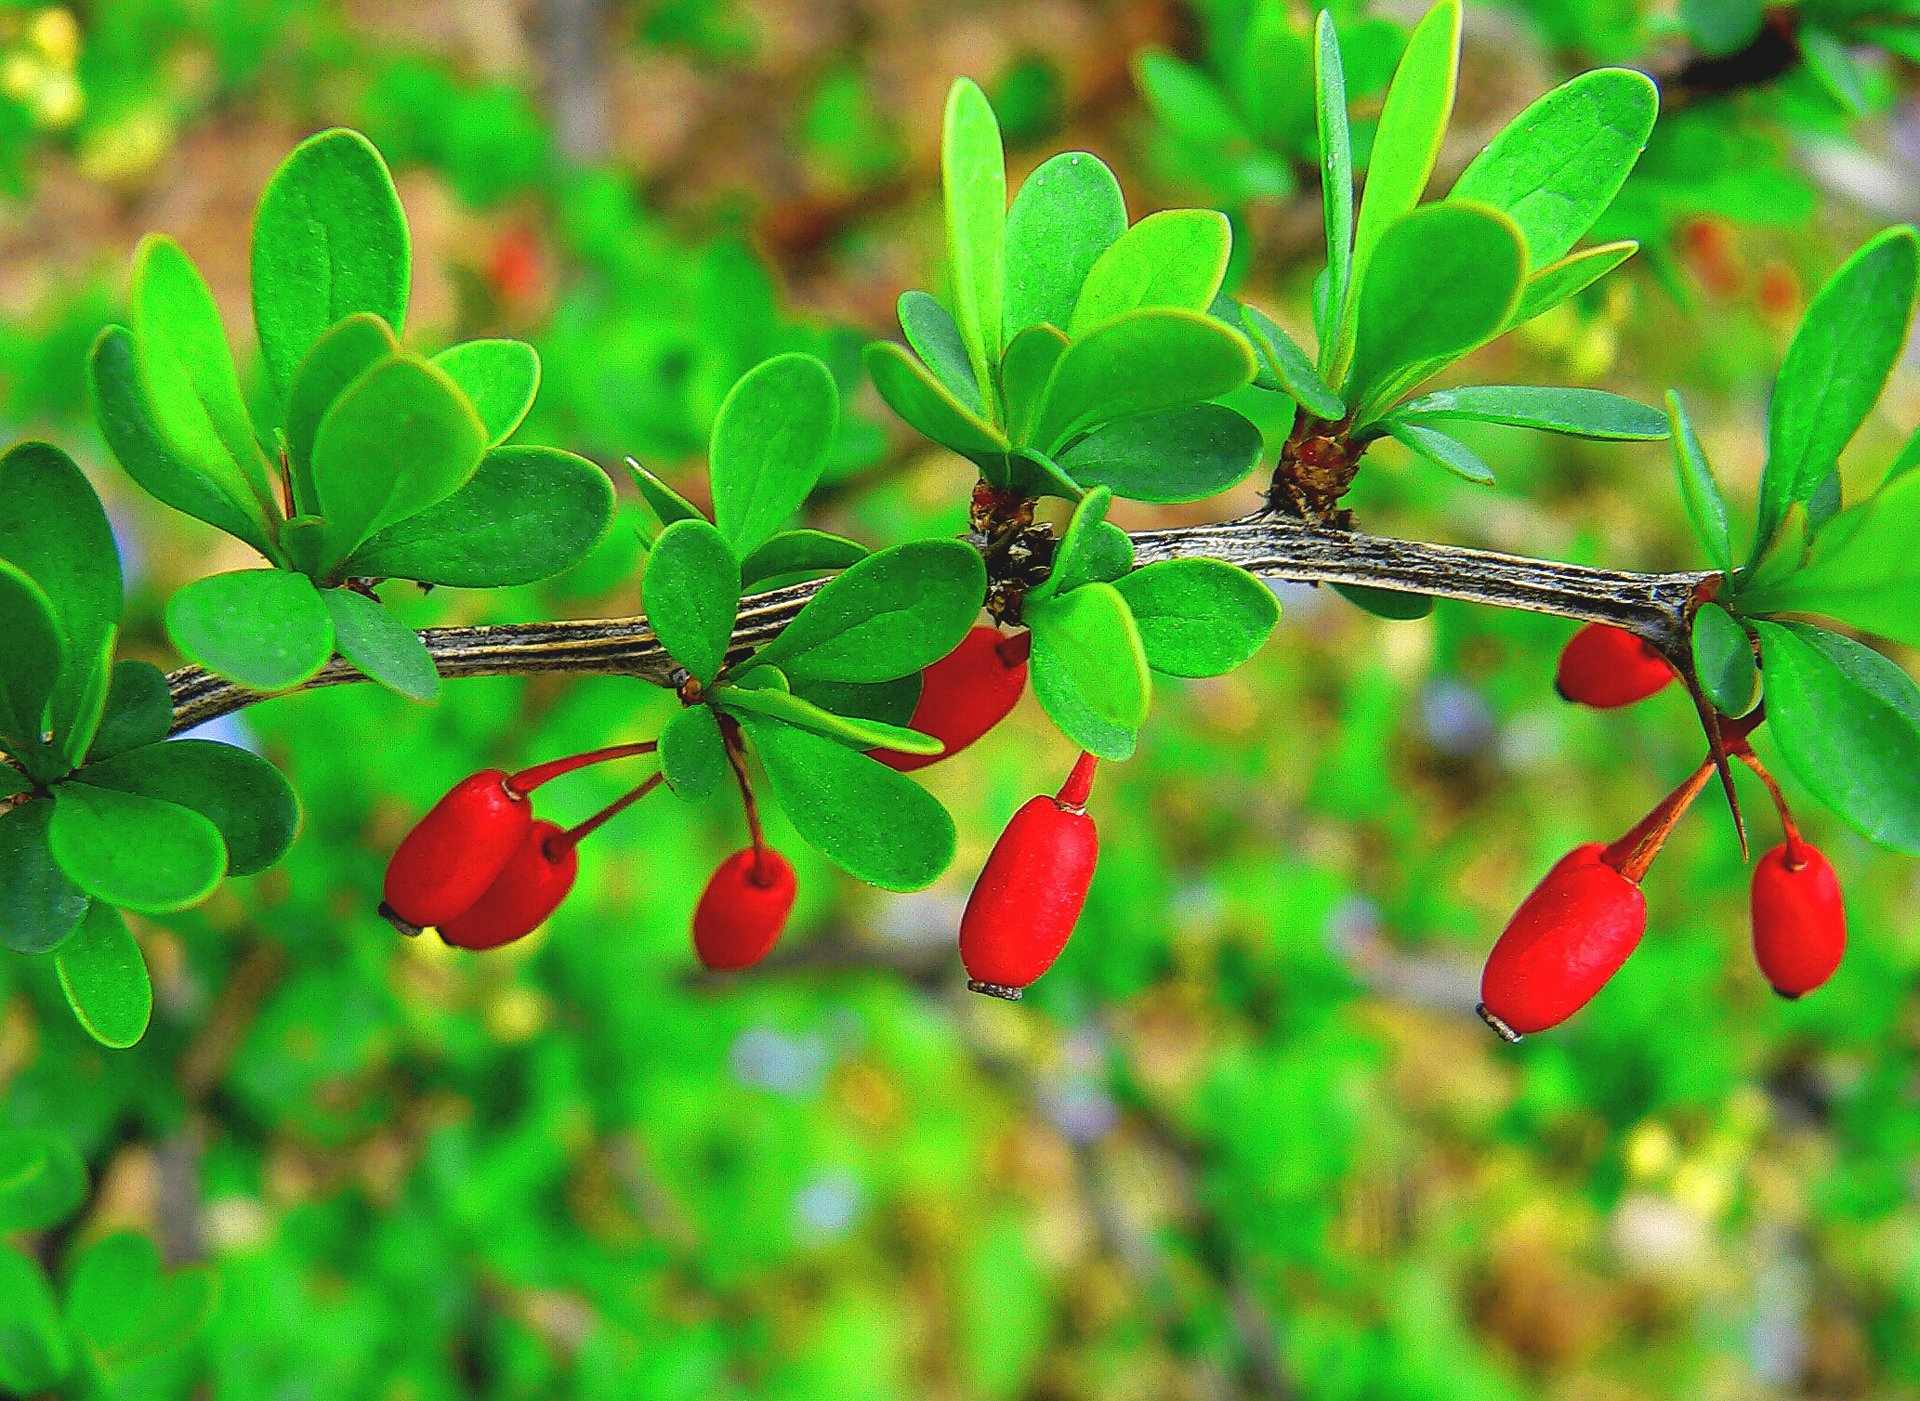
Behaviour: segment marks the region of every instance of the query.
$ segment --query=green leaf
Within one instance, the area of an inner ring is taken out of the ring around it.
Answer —
[[[344,319],[323,333],[298,367],[288,391],[285,430],[288,464],[298,513],[318,512],[319,502],[311,468],[315,439],[324,416],[355,381],[375,366],[400,353],[400,344],[386,323],[371,313],[358,313]]]
[[[986,587],[985,569],[977,551],[958,540],[920,540],[879,551],[830,580],[783,631],[756,654],[758,660],[779,666],[797,681],[803,677],[832,681],[868,682],[887,681],[922,669],[954,649],[979,614]]]
[[[0,636],[6,639],[5,649],[0,652],[0,739],[9,751],[24,751],[41,744],[48,726],[49,703],[62,672],[66,652],[49,598],[36,582],[4,559],[0,559]]]
[[[1224,395],[1249,383],[1257,368],[1246,338],[1201,312],[1147,308],[1110,321],[1072,344],[1058,362],[1033,441],[1052,453],[1076,435],[1103,421],[1183,407]]]
[[[1713,566],[1724,574],[1732,570],[1732,549],[1726,500],[1677,393],[1669,391],[1666,401],[1675,461],[1683,504],[1696,535],[1702,543]]]
[[[1758,699],[1759,676],[1748,634],[1729,612],[1718,604],[1708,603],[1697,611],[1690,640],[1695,669],[1702,691],[1721,714],[1737,718],[1748,713]]]
[[[1857,251],[1823,286],[1810,305],[1783,361],[1770,407],[1768,455],[1762,479],[1756,553],[1770,541],[1792,503],[1808,501],[1871,410],[1905,344],[1913,313],[1920,248],[1912,228],[1901,226],[1883,232]]]
[[[320,597],[332,624],[335,647],[343,657],[376,682],[404,696],[426,703],[437,699],[442,685],[433,660],[418,634],[394,617],[378,600],[344,587],[322,590]]]
[[[1801,25],[1796,36],[1802,61],[1821,87],[1851,116],[1863,116],[1869,108],[1865,75],[1841,38],[1830,30],[1812,25]]]
[[[94,1242],[79,1258],[68,1289],[66,1318],[94,1367],[109,1384],[122,1380],[130,1370],[170,1354],[191,1342],[210,1320],[216,1293],[213,1276],[204,1268],[187,1269],[163,1277],[157,1248],[148,1236],[120,1231]]]
[[[836,385],[826,365],[812,356],[792,352],[766,361],[742,376],[721,405],[712,432],[709,460],[717,526],[737,555],[746,556],[767,540],[800,506],[817,482],[838,422],[839,402]]]
[[[750,589],[764,580],[791,575],[815,575],[845,568],[868,556],[870,552],[866,546],[844,537],[813,529],[800,529],[777,533],[753,551],[742,563],[742,588]]]
[[[88,897],[64,874],[51,852],[48,835],[54,803],[42,798],[26,801],[0,813],[0,887],[7,895],[0,903],[0,944],[22,955],[42,954],[56,948],[74,929],[88,908]],[[4,1160],[0,1158],[0,1176],[4,1176]]]
[[[403,354],[384,361],[354,381],[322,418],[315,438],[311,467],[323,525],[323,556],[329,564],[345,560],[375,533],[444,501],[474,476],[486,450],[486,431],[477,413],[447,373],[418,356]]]
[[[1389,435],[1418,455],[1477,485],[1492,485],[1495,479],[1492,469],[1472,450],[1453,437],[1417,423],[1403,422],[1396,417],[1383,420]]]
[[[245,541],[270,559],[276,557],[268,532],[269,515],[241,476],[219,462],[209,465],[189,459],[166,441],[141,382],[133,335],[122,327],[108,326],[95,341],[88,361],[89,383],[95,416],[109,449],[135,483],[161,503]]]
[[[704,686],[710,686],[726,661],[741,596],[741,571],[738,559],[718,529],[702,520],[678,521],[663,532],[648,555],[642,583],[642,598],[648,621],[666,652]]]
[[[1058,154],[1037,167],[1022,184],[1008,213],[1006,231],[1005,330],[1010,340],[1028,328],[1044,323],[1064,331],[1094,263],[1127,231],[1127,213],[1121,190],[1111,170],[1095,156],[1080,152]]]
[[[1769,729],[1789,768],[1808,790],[1869,839],[1908,854],[1920,854],[1920,692],[1905,672],[1873,651],[1831,632],[1801,624],[1759,621]]]
[[[904,728],[912,719],[922,688],[921,675],[917,672],[885,682],[871,683],[828,682],[813,678],[802,678],[788,688],[794,694],[835,715],[874,720]],[[776,668],[763,667],[750,674],[755,677],[765,673],[780,674]]]
[[[1524,283],[1519,301],[1502,329],[1508,329],[1532,320],[1577,295],[1637,252],[1640,244],[1631,240],[1623,240],[1583,250],[1533,272]]]
[[[154,1000],[145,962],[118,909],[96,900],[72,937],[61,944],[55,956],[60,985],[79,1023],[95,1040],[111,1048],[124,1049],[138,1043],[148,1027]]]
[[[1248,660],[1267,639],[1279,619],[1280,607],[1272,591],[1244,570],[1212,559],[1163,560],[1118,579],[1114,586],[1128,605],[1138,630],[1148,666],[1155,671],[1180,677],[1207,677],[1225,674]]]
[[[212,823],[225,846],[227,874],[249,876],[275,865],[290,848],[301,827],[301,805],[286,777],[271,763],[235,746],[208,740],[178,739],[147,746],[87,767],[78,778],[93,786],[158,800],[188,809]]]
[[[1241,319],[1265,370],[1270,372],[1276,384],[1314,416],[1330,421],[1337,421],[1345,416],[1346,406],[1342,398],[1323,381],[1312,362],[1286,332],[1255,306],[1241,307]]]
[[[349,577],[400,578],[453,587],[504,587],[540,581],[569,568],[586,556],[605,535],[612,517],[614,491],[605,473],[587,459],[550,447],[508,446],[489,450],[468,483],[441,503],[379,532],[358,549],[340,572]]]
[[[1540,268],[1564,257],[1613,201],[1648,141],[1659,106],[1658,89],[1645,74],[1622,68],[1604,68],[1582,73],[1534,102],[1503,129],[1461,174],[1448,198],[1477,202],[1509,214],[1521,230],[1530,266]]]
[[[954,293],[956,318],[969,351],[983,404],[992,401],[992,371],[1001,359],[1007,203],[1003,147],[997,122],[987,98],[973,81],[960,77],[950,87],[943,125],[942,164],[950,274]]]
[[[1443,203],[1425,206],[1394,224],[1380,241],[1360,288],[1355,351],[1343,392],[1357,425],[1367,422],[1408,384],[1408,369],[1430,374],[1431,368],[1471,349],[1503,328],[1519,294],[1525,256],[1516,227],[1505,216],[1471,205]]]
[[[1113,584],[1089,583],[1024,610],[1023,618],[1033,633],[1033,671],[1037,694],[1052,715],[1053,709],[1040,685],[1040,671],[1063,671],[1084,704],[1105,724],[1132,731],[1144,721],[1151,699],[1151,681],[1139,631],[1122,595]]]
[[[87,1173],[83,1161],[67,1139],[53,1133],[35,1129],[0,1130],[0,1235],[45,1229],[66,1219],[82,1205],[87,1193]]]
[[[1396,421],[1418,423],[1460,421],[1495,423],[1591,439],[1626,441],[1663,439],[1669,434],[1667,416],[1626,397],[1594,389],[1529,386],[1471,386],[1431,392],[1401,406],[1393,415]]]
[[[1254,139],[1222,88],[1198,68],[1161,50],[1149,50],[1136,57],[1134,66],[1137,85],[1149,109],[1174,135],[1203,149],[1251,145]]]
[[[684,708],[670,718],[660,734],[658,756],[662,773],[669,787],[680,797],[691,800],[704,798],[722,786],[727,778],[730,766],[715,711],[708,705],[702,704]],[[733,688],[723,688],[722,695]]]
[[[50,1286],[37,1264],[14,1248],[0,1246],[0,1388],[22,1397],[44,1392],[59,1383],[71,1370],[73,1363],[71,1346],[59,1318]]]
[[[1433,613],[1436,600],[1429,595],[1401,592],[1347,584],[1333,584],[1334,590],[1356,606],[1373,615],[1391,621],[1408,621],[1427,617]]]
[[[1026,593],[1028,603],[1039,602],[1090,581],[1109,582],[1131,570],[1134,560],[1133,546],[1125,533],[1104,521],[1114,495],[1108,487],[1095,487],[1078,503],[1057,548],[1047,577]]]
[[[1046,401],[1046,392],[1054,370],[1070,344],[1066,335],[1050,324],[1037,324],[1026,328],[1014,336],[1008,345],[1001,368],[1001,389],[1006,411],[1007,435],[1011,441],[1026,445]]]
[[[662,479],[630,456],[625,463],[640,494],[663,528],[683,519],[706,519],[703,513]]]
[[[170,688],[164,673],[148,662],[124,659],[114,665],[101,725],[86,756],[91,763],[164,739],[172,721]]]
[[[410,241],[405,218],[387,166],[371,143],[354,131],[334,128],[311,137],[294,150],[265,187],[257,210],[252,239],[251,274],[254,315],[264,360],[276,393],[284,397],[302,359],[325,331],[353,313],[372,312],[397,331],[403,326],[411,273]]]
[[[171,239],[149,234],[136,250],[130,293],[132,336],[147,404],[169,450],[221,484],[231,500],[251,500],[262,521],[280,513],[273,472],[255,436],[218,309],[208,287],[186,254]]]
[[[436,355],[433,363],[446,372],[473,406],[485,428],[487,447],[503,444],[525,419],[536,398],[542,376],[538,352],[530,345],[513,339],[479,339],[454,345]]]
[[[59,738],[83,729],[81,749],[98,719],[97,708],[111,661],[111,644],[122,615],[123,589],[118,550],[107,518],[89,480],[63,451],[43,442],[22,442],[0,454],[0,559],[17,567],[43,590],[64,647],[64,666],[50,695],[49,726]]]
[[[1317,132],[1327,253],[1327,314],[1318,319],[1321,369],[1328,369],[1338,357],[1337,345],[1347,324],[1344,312],[1352,284],[1354,221],[1354,172],[1343,64],[1337,33],[1331,14],[1323,10],[1316,19],[1314,64]]]
[[[1258,428],[1239,413],[1222,405],[1207,403],[1115,420],[1096,427],[1060,455],[1060,466],[1077,482],[1088,487],[1108,485],[1116,496],[1141,501],[1171,503],[1203,500],[1240,484],[1258,463],[1264,445]]]
[[[196,663],[253,691],[271,692],[289,689],[311,678],[329,660],[335,646],[332,623],[316,588],[304,575],[269,569],[240,571],[206,577],[185,586],[168,601],[165,618],[168,635],[183,654]]]
[[[57,862],[76,885],[96,899],[145,913],[169,913],[200,903],[217,885],[227,867],[227,852],[215,825],[201,814],[175,803],[71,780],[58,788],[48,837]]]
[[[1805,565],[1775,582],[1741,589],[1741,606],[1749,612],[1791,611],[1823,614],[1857,628],[1912,645],[1920,645],[1920,494],[1920,473],[1909,473],[1889,481],[1866,500],[1833,518],[1816,537]]]
[[[951,314],[931,294],[918,290],[902,292],[897,303],[897,314],[902,330],[914,352],[945,388],[971,412],[979,415],[983,410],[980,387],[975,378],[967,347]]]
[[[878,393],[904,422],[928,438],[970,458],[1003,455],[1009,445],[1001,432],[969,409],[902,347],[892,342],[875,342],[866,347],[862,359]]]
[[[996,483],[1037,496],[1057,496],[1070,501],[1077,501],[1086,493],[1049,455],[1030,448],[1019,448],[1010,453],[1002,460],[1006,481]],[[991,472],[982,472],[991,480],[996,480]]]
[[[1225,215],[1213,210],[1175,209],[1152,214],[1127,229],[1093,264],[1078,295],[1067,332],[1075,340],[1100,327],[1141,308],[1172,308],[1204,313],[1220,289],[1231,250],[1231,227]]]
[[[855,878],[897,893],[921,889],[935,881],[951,862],[957,844],[953,820],[938,800],[908,777],[837,741],[764,716],[741,716],[782,808],[800,836]]]
[[[1730,55],[1746,47],[1758,34],[1764,21],[1764,0],[1679,0],[1678,13],[1682,26],[1705,52],[1716,55]]]
[[[723,688],[717,693],[717,705],[738,717],[762,716],[815,733],[856,749],[882,748],[913,754],[938,754],[944,746],[940,739],[900,726],[863,717],[839,715],[791,692],[765,689]]]

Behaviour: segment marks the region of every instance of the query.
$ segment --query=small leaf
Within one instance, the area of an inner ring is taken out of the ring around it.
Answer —
[[[912,754],[937,754],[944,748],[941,740],[901,726],[862,717],[837,714],[790,692],[764,689],[722,688],[717,694],[717,704],[735,716],[763,716],[829,738],[855,749],[883,748]]]
[[[436,355],[433,363],[444,370],[473,406],[484,426],[488,448],[503,444],[523,422],[536,399],[541,378],[540,356],[532,346],[513,339],[480,339],[454,345]]]
[[[862,359],[878,393],[904,422],[928,438],[968,458],[1004,455],[1009,445],[1001,432],[970,410],[900,345],[889,342],[877,342],[867,345]]]
[[[240,571],[206,577],[182,588],[168,603],[165,616],[168,635],[187,658],[253,691],[271,692],[289,689],[310,679],[331,657],[334,645],[333,627],[317,590],[304,575],[269,569]]]
[[[839,419],[838,391],[827,365],[812,356],[794,353],[777,356],[753,368],[737,382],[717,412],[708,458],[717,526],[737,555],[746,556],[772,536],[800,506],[816,484]]]
[[[41,745],[48,726],[48,706],[63,669],[65,650],[50,600],[37,583],[5,560],[0,558],[0,636],[6,639],[5,651],[0,651],[0,740],[9,751],[29,749]]]
[[[289,782],[272,763],[235,746],[208,740],[177,739],[144,747],[88,767],[78,776],[85,783],[179,805],[204,817],[217,829],[226,849],[227,874],[237,876],[252,875],[277,863],[293,844],[301,825],[301,806]]]
[[[1007,208],[1004,156],[998,124],[988,100],[973,81],[959,77],[950,87],[943,125],[942,164],[950,274],[954,291],[956,319],[969,350],[983,403],[991,397],[992,370],[1000,361],[1003,346],[1004,252]]]
[[[1529,321],[1574,297],[1630,258],[1640,248],[1636,241],[1623,240],[1583,250],[1533,272],[1523,285],[1520,298],[1503,329],[1509,329]]]
[[[1476,453],[1453,437],[1422,425],[1391,418],[1383,421],[1389,435],[1420,456],[1477,485],[1492,485],[1495,480],[1493,471]]]
[[[1843,41],[1830,30],[1812,25],[1801,25],[1796,36],[1801,57],[1808,70],[1833,99],[1851,116],[1863,116],[1869,108],[1865,75]]]
[[[1312,415],[1330,421],[1337,421],[1345,416],[1346,404],[1320,377],[1312,362],[1286,332],[1257,308],[1249,305],[1241,308],[1241,318],[1264,368],[1271,372],[1275,382]]]
[[[1005,331],[1010,341],[1025,329],[1044,323],[1064,332],[1094,262],[1127,230],[1127,214],[1121,190],[1111,170],[1096,157],[1080,151],[1056,155],[1036,168],[1023,183],[1006,218]]]
[[[1401,592],[1349,584],[1333,584],[1334,590],[1356,606],[1373,615],[1391,621],[1409,621],[1429,617],[1434,611],[1436,600],[1429,595]]]
[[[897,314],[902,330],[914,352],[945,388],[971,412],[979,415],[982,411],[979,383],[975,378],[967,347],[951,314],[931,294],[918,290],[902,292],[897,304]]]
[[[1240,484],[1257,465],[1264,446],[1259,428],[1235,411],[1222,405],[1209,403],[1109,421],[1092,430],[1061,455],[1060,466],[1084,487],[1109,486],[1116,496],[1143,501],[1169,503],[1203,500]]]
[[[642,596],[648,622],[668,654],[704,686],[711,685],[726,661],[741,595],[740,563],[718,529],[702,520],[680,521],[664,530],[648,556],[642,583]]]
[[[854,877],[887,890],[902,892],[922,889],[933,882],[952,861],[957,839],[952,819],[938,800],[912,780],[881,763],[834,740],[764,716],[743,715],[742,720],[783,810],[801,837]]]
[[[1396,409],[1392,417],[1400,422],[1463,421],[1494,423],[1593,439],[1624,441],[1665,439],[1669,430],[1666,415],[1622,396],[1594,389],[1532,386],[1472,386],[1431,392]]]
[[[95,1040],[111,1048],[124,1049],[137,1043],[146,1032],[154,1003],[150,979],[140,951],[117,908],[96,900],[72,937],[62,944],[55,955],[60,985],[79,1023]]]
[[[724,784],[730,767],[718,721],[712,708],[703,704],[686,707],[671,717],[660,735],[658,755],[662,773],[668,785],[678,796],[691,801],[706,797]]]
[[[1068,501],[1077,501],[1086,493],[1049,455],[1030,448],[1020,448],[1010,452],[1002,462],[1006,480],[1000,483],[990,471],[982,473],[997,484],[1035,496],[1057,496]]]
[[[1742,608],[1752,612],[1794,611],[1823,614],[1857,628],[1913,645],[1920,643],[1920,495],[1920,473],[1909,473],[1887,482],[1867,500],[1833,518],[1815,538],[1805,565],[1774,582],[1743,586],[1740,596]]]
[[[1683,504],[1696,535],[1702,543],[1713,566],[1724,574],[1732,570],[1732,549],[1726,500],[1677,393],[1669,391],[1666,400],[1675,461]]]
[[[831,579],[778,636],[756,654],[759,661],[778,665],[792,677],[855,682],[887,681],[922,669],[954,649],[977,617],[985,592],[985,570],[977,550],[955,540],[919,540],[880,551]]]
[[[1110,321],[1071,344],[1055,369],[1043,414],[1032,440],[1051,453],[1075,436],[1104,421],[1179,408],[1218,397],[1250,383],[1257,367],[1246,338],[1200,312],[1147,308]]]
[[[1698,610],[1693,621],[1691,645],[1696,674],[1704,693],[1722,715],[1737,718],[1750,712],[1758,698],[1758,674],[1748,634],[1725,608],[1711,602]]]
[[[1066,332],[1074,340],[1131,312],[1144,308],[1172,308],[1204,313],[1221,287],[1231,249],[1231,227],[1225,215],[1212,210],[1178,209],[1160,211],[1137,222],[1099,256],[1082,285]]]
[[[1351,294],[1354,226],[1354,186],[1353,161],[1342,56],[1332,15],[1323,9],[1316,20],[1314,66],[1317,134],[1327,251],[1325,313],[1316,318],[1320,341],[1320,368],[1327,369],[1338,357],[1337,342],[1342,338],[1346,324],[1344,309]]]
[[[1037,695],[1050,714],[1055,714],[1049,698],[1057,683],[1041,686],[1041,673],[1062,673],[1068,687],[1101,722],[1118,729],[1135,730],[1144,720],[1150,704],[1151,680],[1139,632],[1123,597],[1112,584],[1090,583],[1024,610],[1023,618],[1033,633],[1032,672]]]
[[[387,324],[374,314],[363,312],[347,317],[323,333],[300,364],[288,389],[285,423],[286,454],[298,513],[309,514],[319,511],[319,499],[311,468],[315,440],[322,420],[351,385],[373,367],[400,353],[400,344]]]
[[[410,243],[405,217],[387,167],[374,146],[357,132],[334,128],[311,137],[295,149],[264,188],[253,228],[251,276],[255,322],[269,376],[278,394],[284,397],[301,361],[324,332],[352,313],[372,312],[397,331],[403,326],[411,273]]]
[[[335,647],[343,657],[376,682],[401,695],[426,703],[438,699],[441,679],[432,658],[418,634],[394,617],[379,601],[347,588],[325,589],[319,594],[332,624]]]
[[[73,1365],[71,1346],[60,1321],[51,1289],[38,1264],[12,1247],[0,1246],[0,1389],[22,1397],[46,1392],[67,1376]]]
[[[763,581],[784,576],[812,576],[845,568],[868,556],[870,552],[864,545],[844,537],[811,528],[778,532],[752,552],[742,563],[742,587],[749,590]]]
[[[159,1360],[187,1345],[207,1324],[216,1298],[215,1279],[205,1268],[189,1268],[163,1277],[155,1243],[144,1235],[123,1231],[101,1238],[86,1249],[75,1266],[68,1291],[66,1318],[105,1382],[122,1382],[131,1370]]]
[[[1114,586],[1128,604],[1138,630],[1148,666],[1155,671],[1180,677],[1207,677],[1225,674],[1248,660],[1267,639],[1279,619],[1280,607],[1272,591],[1244,570],[1212,559],[1163,560],[1118,579]]]
[[[48,832],[55,804],[42,798],[26,801],[0,813],[0,890],[7,892],[0,904],[0,943],[18,954],[33,955],[51,951],[69,936],[87,910],[89,899],[64,873],[50,851]],[[0,1154],[0,1173],[4,1172],[4,1156]],[[5,1202],[0,1190],[0,1210]],[[0,1221],[0,1232],[8,1228]]]
[[[606,475],[593,463],[565,451],[544,447],[510,446],[489,450],[467,484],[439,504],[379,532],[358,549],[340,572],[348,577],[401,578],[432,584],[473,588],[514,586],[543,580],[577,564],[604,538],[612,517],[614,491]]]
[[[1716,55],[1731,55],[1744,48],[1757,37],[1764,21],[1764,0],[1679,0],[1678,13],[1682,26],[1705,52]]]
[[[88,1190],[87,1168],[67,1138],[37,1129],[11,1129],[0,1131],[0,1235],[46,1229],[68,1218],[81,1207]]]
[[[630,456],[625,462],[637,489],[662,528],[682,519],[707,519],[702,512],[662,479]]]
[[[1007,436],[1014,442],[1026,444],[1044,407],[1047,389],[1054,370],[1070,344],[1066,335],[1048,323],[1026,327],[1013,337],[1006,350],[1001,369],[1000,384],[1006,411]]]
[[[63,870],[80,888],[98,900],[145,913],[169,913],[197,904],[213,891],[227,867],[227,852],[217,829],[205,816],[173,803],[71,780],[57,789],[49,834],[50,848]]]
[[[1133,548],[1124,532],[1106,525],[1105,519],[1114,495],[1107,487],[1095,487],[1077,505],[1057,548],[1047,577],[1027,592],[1028,603],[1039,602],[1090,581],[1108,582],[1133,568]]]

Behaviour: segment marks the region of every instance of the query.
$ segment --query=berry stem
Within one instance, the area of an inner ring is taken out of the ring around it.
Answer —
[[[645,796],[663,782],[663,774],[656,773],[641,784],[578,825],[548,840],[545,849],[550,859],[558,859],[568,850],[573,848],[615,816]]]
[[[1082,752],[1066,780],[1054,799],[1062,808],[1073,811],[1083,811],[1090,796],[1098,760],[1093,754]]]
[[[1789,869],[1798,870],[1806,865],[1806,845],[1791,814],[1783,793],[1777,782],[1755,753],[1750,750],[1734,751],[1734,757],[1751,769],[1761,780],[1767,789],[1780,820],[1785,835],[1788,851],[1787,862]]]
[[[724,749],[742,799],[744,812],[754,853],[754,864],[748,880],[754,885],[765,889],[774,883],[775,873],[769,869],[766,859],[767,849],[756,801],[746,769],[743,749],[740,743],[737,726],[725,723],[722,727]]]
[[[1636,884],[1641,880],[1678,822],[1716,771],[1716,764],[1710,758],[1658,804],[1618,841],[1601,853],[1600,860]]]
[[[607,747],[546,762],[520,771],[510,776],[507,782],[508,791],[517,797],[524,797],[549,781],[589,766],[616,759],[654,752],[657,748],[657,742],[649,741]]]

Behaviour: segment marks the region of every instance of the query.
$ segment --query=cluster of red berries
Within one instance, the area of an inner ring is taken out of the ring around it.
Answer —
[[[1645,932],[1648,909],[1639,884],[1669,834],[1716,770],[1711,757],[1616,843],[1581,845],[1559,861],[1521,905],[1494,946],[1482,976],[1480,1013],[1492,1028],[1509,1040],[1557,1025],[1585,1005],[1626,961]],[[1756,863],[1751,888],[1753,947],[1758,966],[1772,988],[1784,998],[1798,998],[1827,982],[1839,965],[1847,937],[1840,885],[1829,861],[1800,835],[1779,787],[1751,748],[1747,737],[1763,716],[1759,710],[1721,726],[1725,752],[1754,771],[1766,783],[1786,837]],[[1614,708],[1651,696],[1676,678],[1674,671],[1653,648],[1624,630],[1594,624],[1581,628],[1562,653],[1555,685],[1564,698],[1593,707]]]

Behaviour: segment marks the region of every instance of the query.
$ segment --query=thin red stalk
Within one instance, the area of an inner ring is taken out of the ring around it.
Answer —
[[[763,888],[773,883],[771,874],[766,868],[766,845],[755,799],[745,765],[744,756],[736,728],[723,725],[722,732],[725,752],[743,801],[743,807],[755,856],[751,882]]]
[[[1709,759],[1650,811],[1638,824],[1602,853],[1600,859],[1637,884],[1642,879],[1675,826],[1716,771],[1715,761]]]
[[[1751,769],[1761,780],[1768,790],[1786,837],[1789,868],[1797,870],[1806,864],[1805,845],[1778,783],[1757,756],[1750,750],[1735,751],[1734,756]]]
[[[578,844],[622,811],[644,797],[663,781],[663,775],[656,773],[640,785],[573,828],[550,839],[545,847],[550,858],[556,857]]]
[[[654,752],[658,742],[648,741],[607,747],[551,761],[527,768],[511,776],[507,782],[509,790],[517,795],[524,796],[551,780],[595,764],[621,758]]]

